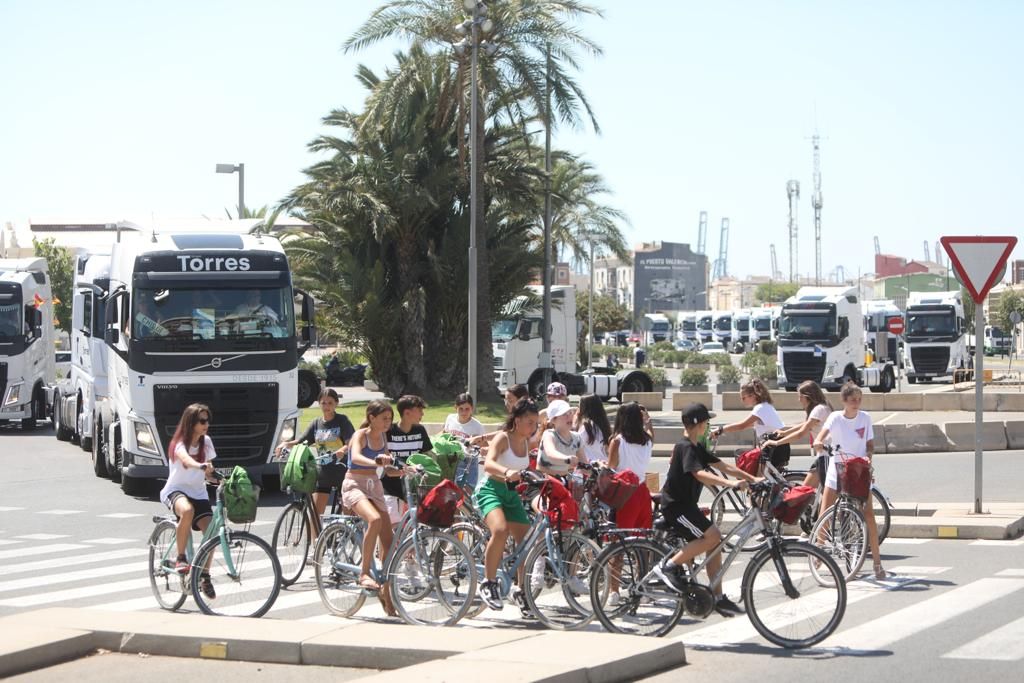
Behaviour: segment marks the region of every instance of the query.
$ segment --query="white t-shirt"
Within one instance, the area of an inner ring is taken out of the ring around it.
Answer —
[[[762,402],[754,406],[751,414],[760,420],[754,426],[756,437],[759,441],[763,436],[784,428],[784,424],[777,412],[772,404],[766,402]]]
[[[186,453],[184,444],[179,442],[175,449],[175,457],[170,460],[168,480],[160,493],[160,500],[166,505],[170,494],[177,491],[197,500],[209,500],[205,482],[206,475],[204,470],[195,468],[185,469],[180,457]],[[204,455],[207,462],[214,460],[217,456],[212,441],[209,436],[204,436]],[[188,455],[193,456],[198,455],[199,449],[197,444],[188,450]]]
[[[644,445],[626,442],[621,436],[616,438],[618,439],[618,464],[617,471],[630,470],[636,474],[643,480],[651,459],[653,448],[653,442],[648,442]]]
[[[868,413],[861,411],[852,419],[847,418],[842,411],[837,410],[831,413],[825,422],[824,428],[829,430],[829,442],[840,451],[853,456],[866,457],[867,451],[866,446],[868,441],[873,440],[872,422]]]
[[[577,432],[570,432],[569,441],[565,442],[555,429],[547,429],[542,436],[538,458],[538,465],[543,465],[550,473],[559,474],[566,474],[570,471],[569,463],[562,459],[576,455],[581,446],[581,440]],[[545,443],[549,434],[552,438],[556,453],[551,454],[552,458],[546,458]]]
[[[810,419],[818,420],[817,426],[812,425],[810,433],[811,439],[815,439],[823,427],[831,412],[830,407],[826,404],[819,404],[812,409],[808,417]]]
[[[581,426],[576,433],[579,437],[581,441],[583,450],[588,462],[592,463],[600,461],[605,461],[607,458],[607,452],[606,447],[603,441],[603,434],[600,428],[595,425],[593,427],[595,435],[594,443],[590,443],[585,427]]]
[[[457,412],[447,416],[444,424],[443,431],[464,438],[469,438],[482,435],[484,432],[484,426],[475,417],[471,417],[469,421],[463,424],[459,421]]]

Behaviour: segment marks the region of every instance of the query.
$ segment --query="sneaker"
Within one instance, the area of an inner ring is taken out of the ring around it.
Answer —
[[[654,576],[661,580],[670,588],[680,593],[684,591],[689,580],[680,566],[673,563],[668,557],[654,568],[653,572]]]
[[[607,601],[606,606],[614,608],[618,606],[621,602],[620,592],[616,591],[609,594]]]
[[[209,574],[207,573],[202,573],[200,579],[200,588],[206,597],[212,600],[216,598],[216,592]]]
[[[190,564],[184,556],[179,556],[174,564],[174,571],[179,574],[187,574],[190,568]]]
[[[545,573],[547,565],[544,556],[539,556],[535,562],[531,570],[531,581],[532,585],[539,587],[545,583]]]
[[[566,583],[571,592],[578,596],[583,595],[589,595],[589,585],[577,576],[570,576]]]
[[[727,597],[723,595],[718,598],[715,605],[715,609],[722,617],[732,617],[736,615],[745,613],[744,609],[735,603]]]
[[[404,576],[408,582],[408,587],[410,591],[417,592],[423,590],[424,586],[417,564],[413,559],[408,558],[402,562],[402,569]]]
[[[503,607],[500,591],[496,581],[484,581],[480,587],[480,594],[481,598],[488,608],[500,611]]]
[[[518,586],[514,586],[509,597],[515,605],[519,608],[522,618],[526,620],[532,620],[536,618],[534,614],[527,604],[525,598],[525,594],[522,588]]]

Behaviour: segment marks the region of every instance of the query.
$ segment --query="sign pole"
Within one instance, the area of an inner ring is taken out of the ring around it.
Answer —
[[[982,513],[983,452],[982,430],[983,422],[983,368],[984,360],[983,343],[978,343],[979,331],[984,331],[984,317],[982,304],[978,303],[975,307],[975,370],[974,374],[975,384],[975,462],[974,511],[977,515]]]

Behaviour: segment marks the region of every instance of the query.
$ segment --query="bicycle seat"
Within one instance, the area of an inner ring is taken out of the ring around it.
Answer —
[[[152,518],[152,522],[155,524],[165,521],[168,521],[173,523],[177,523],[177,518],[172,515],[154,515]]]
[[[663,515],[659,514],[655,517],[651,527],[659,531],[671,531],[672,528],[670,523]]]

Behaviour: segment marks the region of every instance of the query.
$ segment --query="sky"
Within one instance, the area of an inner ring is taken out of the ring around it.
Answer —
[[[821,134],[823,279],[841,265],[849,278],[873,270],[874,235],[884,251],[920,260],[943,234],[1021,235],[1024,219],[1019,193],[1024,186],[1024,93],[1019,72],[1024,61],[1024,3],[1008,0],[945,2],[941,0],[763,0],[700,2],[688,0],[593,0],[605,17],[585,20],[583,28],[603,49],[603,55],[582,57],[578,77],[595,110],[601,130],[559,128],[554,145],[580,153],[598,168],[615,194],[606,199],[630,217],[623,229],[631,243],[659,240],[696,243],[700,210],[709,213],[708,252],[717,259],[721,218],[730,218],[728,272],[736,276],[770,274],[769,244],[776,245],[779,271],[789,271],[786,181],[795,178],[801,186],[797,272],[814,274],[811,134]],[[382,72],[401,42],[346,54],[340,46],[380,3],[375,0],[181,0],[169,4],[121,0],[0,0],[0,95],[0,221],[115,219],[146,215],[220,216],[237,202],[237,176],[214,173],[216,163],[245,163],[247,207],[276,203],[303,180],[302,170],[317,160],[305,147],[323,129],[319,120],[334,108],[359,108],[365,93],[353,76],[358,63]],[[1024,259],[1024,244],[1013,255]]]

